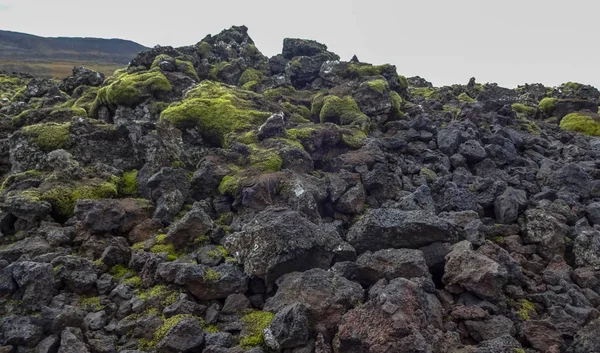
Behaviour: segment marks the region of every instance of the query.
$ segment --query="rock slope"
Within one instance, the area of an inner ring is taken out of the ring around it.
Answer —
[[[185,48],[158,47],[139,53],[129,66],[107,78],[81,67],[61,82],[14,74],[0,74],[0,245],[0,352],[83,353],[192,352],[379,353],[392,352],[515,353],[600,352],[600,147],[599,90],[572,82],[551,89],[535,83],[511,89],[476,82],[437,88],[420,77],[404,78],[394,66],[342,61],[324,45],[310,40],[284,39],[282,54],[269,58],[259,52],[243,26],[231,28]]]

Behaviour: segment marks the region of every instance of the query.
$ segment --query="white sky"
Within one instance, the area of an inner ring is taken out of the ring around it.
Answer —
[[[599,26],[597,0],[511,0],[497,1],[475,0],[295,0],[234,0],[158,1],[144,0],[0,0],[0,29],[50,36],[92,37],[129,39],[150,47],[156,44],[178,46],[194,44],[208,34],[215,34],[233,25],[247,25],[252,38],[263,53],[268,57],[281,52],[283,38],[290,37],[313,39],[325,44],[345,61],[355,53],[360,60],[377,64],[388,62],[396,65],[399,73],[408,76],[418,75],[432,81],[437,86],[455,83],[466,84],[472,75],[480,82],[496,82],[503,86],[513,87],[519,84],[540,82],[552,87],[571,80],[600,87],[600,65],[598,45]]]

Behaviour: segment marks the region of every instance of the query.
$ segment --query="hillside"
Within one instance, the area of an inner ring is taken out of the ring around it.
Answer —
[[[600,138],[599,90],[570,81],[554,88],[532,83],[509,89],[471,79],[468,83],[434,88],[424,77],[404,77],[394,65],[342,60],[323,44],[308,39],[284,39],[281,54],[268,58],[255,46],[245,26],[230,28],[186,48],[158,47],[141,52],[111,77],[80,67],[62,81],[0,73],[0,283],[0,352],[156,353],[562,353],[600,352]]]
[[[74,38],[61,37],[57,38],[47,38],[16,32],[0,30],[0,70],[24,72],[41,76],[63,78],[69,75],[71,69],[75,66],[87,66],[93,69],[98,70],[106,74],[112,74],[116,68],[125,65],[140,51],[147,48],[134,42],[120,39]]]

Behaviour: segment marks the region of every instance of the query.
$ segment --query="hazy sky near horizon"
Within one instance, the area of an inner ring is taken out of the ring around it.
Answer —
[[[194,44],[209,34],[215,34],[233,25],[246,25],[258,48],[268,57],[281,52],[283,38],[288,37],[313,39],[325,44],[344,60],[349,60],[355,53],[361,61],[377,64],[391,63],[397,66],[399,73],[408,76],[419,75],[439,86],[456,83],[466,84],[470,77],[476,77],[478,82],[495,82],[510,88],[525,83],[542,83],[551,87],[570,80],[600,87],[600,63],[597,46],[599,30],[597,0],[506,0],[502,1],[456,0],[405,1],[401,0],[304,0],[300,1],[254,0],[152,2],[135,0],[0,0],[0,29],[17,31],[43,36],[91,37],[128,39],[150,47],[156,44],[178,46]]]

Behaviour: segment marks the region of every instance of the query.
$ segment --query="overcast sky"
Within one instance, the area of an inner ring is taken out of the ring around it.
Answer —
[[[430,0],[426,1],[378,0],[282,0],[173,1],[105,0],[0,0],[0,29],[11,30],[45,36],[74,36],[130,39],[146,46],[163,45],[182,46],[196,43],[207,34],[215,34],[233,25],[246,25],[257,46],[265,55],[270,56],[281,52],[283,38],[290,37],[314,39],[325,44],[345,61],[355,53],[361,61],[379,64],[388,62],[396,65],[399,73],[408,76],[420,75],[438,86],[455,83],[466,84],[472,75],[480,82],[495,82],[511,88],[524,83],[543,83],[551,87],[570,80],[600,87],[600,63],[598,47],[599,24],[597,0],[511,0],[497,1],[475,0]]]

